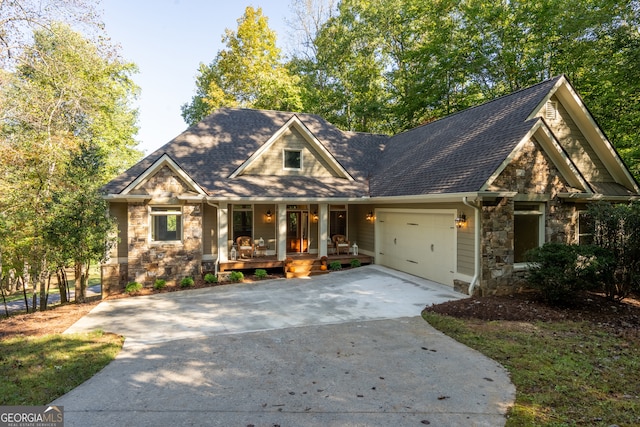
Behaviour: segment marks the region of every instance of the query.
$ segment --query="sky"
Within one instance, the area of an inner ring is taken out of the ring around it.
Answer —
[[[269,27],[277,33],[279,47],[284,49],[289,30],[284,19],[291,20],[290,0],[250,0],[244,1],[223,0],[102,0],[101,5],[106,32],[113,42],[120,46],[120,53],[124,60],[135,63],[140,71],[132,78],[142,90],[135,105],[139,111],[139,131],[136,138],[140,143],[138,148],[148,154],[159,148],[188,128],[181,116],[180,106],[189,102],[195,93],[195,79],[200,62],[209,64],[224,46],[221,41],[225,28],[237,30],[237,22],[247,6],[262,7],[263,15],[269,18]]]

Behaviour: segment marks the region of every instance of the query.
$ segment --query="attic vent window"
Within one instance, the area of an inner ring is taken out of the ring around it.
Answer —
[[[549,101],[546,103],[545,114],[545,118],[551,120],[555,120],[557,116],[557,101]]]
[[[302,169],[302,150],[284,150],[284,169]]]

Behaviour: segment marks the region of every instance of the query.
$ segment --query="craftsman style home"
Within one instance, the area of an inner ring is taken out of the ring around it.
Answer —
[[[110,182],[105,189],[111,212],[119,224],[119,242],[102,268],[105,289],[120,289],[129,281],[151,284],[157,277],[175,280],[204,273],[282,263],[289,257],[368,257],[369,261],[451,286],[465,292],[488,294],[513,292],[523,276],[525,251],[549,241],[578,243],[589,233],[580,217],[588,203],[599,200],[625,202],[639,197],[640,188],[565,76],[561,76],[394,136],[344,132],[314,114],[223,108],[211,114]]]

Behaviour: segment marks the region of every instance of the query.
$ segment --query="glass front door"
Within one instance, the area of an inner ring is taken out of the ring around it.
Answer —
[[[287,253],[304,253],[308,252],[308,233],[309,215],[308,211],[287,211]]]

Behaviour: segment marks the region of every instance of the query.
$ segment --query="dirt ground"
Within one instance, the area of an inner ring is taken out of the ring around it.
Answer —
[[[545,303],[534,293],[522,293],[511,296],[493,297],[474,297],[427,307],[424,310],[461,318],[473,318],[483,320],[500,320],[526,322],[570,320],[591,322],[597,327],[606,329],[613,333],[640,339],[640,298],[627,298],[620,302],[612,302],[601,295],[590,293],[577,294],[571,306],[561,307],[551,306]],[[17,315],[0,319],[0,339],[17,335],[36,336],[54,333],[61,333],[83,316],[99,303],[98,296],[92,301],[82,304],[68,304],[43,312]],[[225,284],[207,285],[199,281],[190,289],[211,286],[220,286]],[[161,292],[170,292],[183,290],[176,286],[168,286]],[[159,292],[146,288],[139,294],[145,295]],[[125,294],[111,296],[110,298],[132,297]],[[247,277],[245,281],[254,281],[252,277]]]

